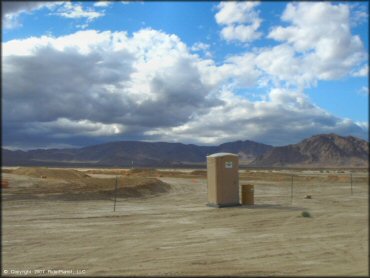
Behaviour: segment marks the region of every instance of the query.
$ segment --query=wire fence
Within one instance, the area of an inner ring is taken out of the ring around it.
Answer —
[[[309,175],[299,174],[283,175],[279,176],[277,175],[275,179],[268,175],[254,179],[250,177],[248,178],[241,176],[239,181],[240,185],[245,184],[254,184],[254,195],[255,203],[274,204],[285,204],[283,205],[294,204],[295,200],[303,199],[332,198],[334,199],[348,197],[359,197],[368,196],[368,190],[369,178],[367,173],[347,173],[343,174],[307,174]]]

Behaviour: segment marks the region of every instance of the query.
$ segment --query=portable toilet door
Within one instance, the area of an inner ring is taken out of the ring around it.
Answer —
[[[239,205],[239,181],[238,172],[239,164],[238,155],[230,153],[218,153],[207,156],[207,173],[208,195],[208,205],[217,207],[228,206],[234,206]]]

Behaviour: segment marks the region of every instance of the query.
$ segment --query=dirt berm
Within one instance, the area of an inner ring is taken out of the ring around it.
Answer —
[[[79,171],[70,169],[63,169],[41,168],[31,167],[33,168],[19,168],[12,171],[9,176],[11,186],[7,190],[5,195],[6,199],[27,199],[40,198],[69,200],[113,199],[115,192],[116,178],[97,178],[91,177]],[[128,177],[124,176],[118,178],[117,197],[148,197],[162,193],[168,192],[172,187],[168,184],[163,182],[155,178],[135,177]],[[16,183],[12,183],[11,178],[14,174],[31,177],[23,183],[19,181]]]

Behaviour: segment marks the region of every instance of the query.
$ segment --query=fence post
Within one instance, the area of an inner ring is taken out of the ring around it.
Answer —
[[[293,204],[293,174],[291,177],[291,204]]]
[[[114,213],[116,209],[116,199],[117,195],[118,183],[118,179],[116,175],[115,185],[115,189],[114,202]]]

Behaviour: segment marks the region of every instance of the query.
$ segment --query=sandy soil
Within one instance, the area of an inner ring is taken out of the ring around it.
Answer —
[[[144,194],[132,197],[122,196],[118,199],[116,212],[113,212],[113,202],[111,198],[79,199],[49,198],[50,192],[43,193],[39,191],[37,196],[32,194],[32,188],[44,188],[41,184],[60,184],[60,181],[6,173],[2,176],[10,181],[10,189],[3,189],[2,252],[2,274],[13,271],[30,271],[30,275],[36,275],[35,270],[62,270],[93,276],[106,275],[168,275],[172,276],[183,275],[249,275],[253,276],[296,275],[326,275],[339,276],[368,275],[368,173],[353,173],[353,195],[347,178],[328,178],[341,174],[313,172],[307,173],[293,171],[281,173],[241,174],[241,183],[255,183],[255,206],[216,209],[206,206],[207,190],[205,177],[158,177],[162,181],[171,186],[170,190],[157,194]],[[27,192],[28,198],[11,198],[22,191]],[[294,176],[293,201],[290,196],[292,173]],[[301,216],[302,211],[308,211],[312,217],[308,218]],[[305,199],[305,195],[312,195],[312,199]]]

